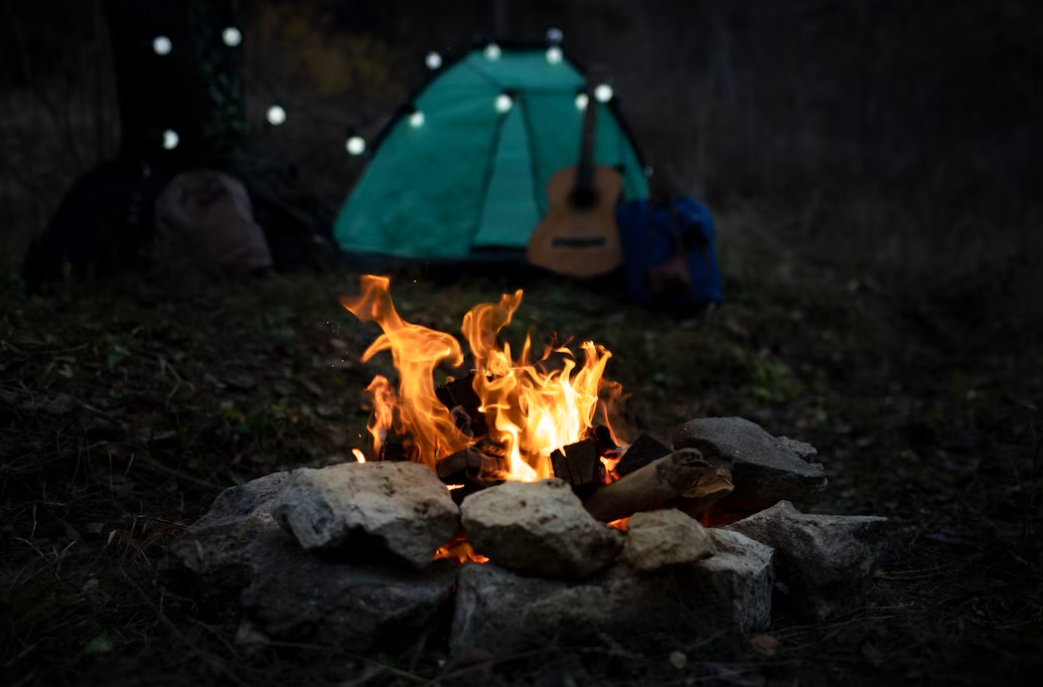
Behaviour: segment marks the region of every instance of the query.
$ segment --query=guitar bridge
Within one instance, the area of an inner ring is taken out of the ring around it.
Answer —
[[[552,245],[556,247],[581,248],[597,247],[605,244],[605,237],[584,237],[580,238],[556,237],[552,239]]]

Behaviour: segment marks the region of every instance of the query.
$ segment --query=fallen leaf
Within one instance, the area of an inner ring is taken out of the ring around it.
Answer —
[[[60,394],[43,408],[49,413],[55,415],[62,415],[67,414],[76,408],[76,401],[70,396],[66,394]]]
[[[324,393],[323,389],[315,382],[309,379],[303,379],[299,382],[309,391],[318,397],[322,397]]]
[[[105,653],[112,651],[115,647],[115,643],[104,630],[90,641],[84,648],[84,654],[89,655]]]
[[[248,375],[239,375],[231,377],[225,379],[227,385],[234,389],[242,391],[249,391],[255,388],[256,384],[254,378]]]
[[[769,657],[774,656],[777,652],[778,640],[770,635],[758,634],[750,637],[749,642],[752,648],[759,653]]]
[[[337,418],[343,416],[343,412],[339,407],[320,404],[316,406],[316,412],[320,417],[327,418]]]

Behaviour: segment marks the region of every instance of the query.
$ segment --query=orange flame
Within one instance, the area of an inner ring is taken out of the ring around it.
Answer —
[[[513,359],[510,344],[497,344],[498,333],[509,324],[523,297],[520,289],[512,295],[504,294],[498,304],[478,304],[464,316],[462,330],[473,355],[476,368],[473,385],[489,428],[489,438],[506,449],[510,479],[530,481],[551,476],[550,454],[556,449],[583,439],[593,426],[599,405],[599,391],[607,391],[610,399],[618,396],[619,385],[602,379],[611,352],[591,341],[583,342],[584,362],[580,367],[567,348],[547,348],[539,362],[531,363],[531,342],[527,336],[518,359]],[[362,356],[363,363],[379,351],[390,350],[400,377],[397,393],[386,378],[377,375],[367,389],[374,403],[369,425],[374,444],[374,455],[378,455],[389,430],[412,438],[412,458],[433,467],[437,461],[478,441],[457,429],[450,412],[434,393],[433,370],[444,361],[458,367],[464,360],[458,341],[450,335],[403,321],[392,305],[387,277],[364,276],[361,297],[342,300],[343,306],[364,321],[374,320],[384,331]],[[545,371],[541,365],[553,352],[564,356],[562,369]],[[603,422],[608,425],[608,409],[603,407]]]

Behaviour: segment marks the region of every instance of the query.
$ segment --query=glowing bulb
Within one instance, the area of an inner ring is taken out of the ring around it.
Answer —
[[[547,30],[546,36],[547,40],[553,43],[558,43],[562,42],[563,38],[563,34],[561,30],[557,28],[551,28]]]
[[[557,46],[552,46],[546,50],[546,58],[548,63],[553,64],[561,63],[563,59],[563,53],[561,48]]]
[[[494,43],[490,43],[485,49],[484,53],[486,58],[493,61],[498,60],[501,56],[501,49],[498,45]]]
[[[613,98],[613,89],[608,84],[600,84],[595,88],[594,95],[597,100],[602,103],[606,103]]]
[[[230,47],[238,46],[242,40],[241,32],[235,27],[226,27],[222,33],[222,39],[225,44]]]
[[[167,150],[174,150],[179,144],[179,136],[174,130],[167,130],[163,132],[163,148]]]
[[[287,116],[284,108],[279,105],[273,105],[267,110],[266,117],[267,121],[274,126],[278,126],[284,123]]]
[[[365,152],[366,146],[365,140],[361,136],[353,135],[346,140],[346,149],[349,154],[356,156],[360,155]]]
[[[576,95],[575,101],[576,109],[583,110],[587,107],[589,99],[588,95],[585,93],[580,93]]]
[[[495,105],[496,110],[501,113],[506,113],[513,107],[513,100],[508,94],[501,94],[496,98]]]
[[[410,115],[409,120],[410,125],[416,128],[421,127],[424,123],[425,119],[424,115],[422,111],[417,110]]]
[[[172,43],[170,39],[165,36],[158,36],[153,40],[152,44],[154,52],[158,55],[166,55],[170,53],[172,49]]]
[[[431,52],[426,55],[425,62],[426,66],[431,70],[435,70],[441,67],[443,61],[441,55],[436,52]]]

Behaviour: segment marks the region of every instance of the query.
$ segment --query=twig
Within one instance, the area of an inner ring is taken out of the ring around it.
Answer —
[[[191,655],[202,657],[203,653],[169,620],[163,612],[134,580],[130,576],[121,565],[119,571],[121,576],[141,598],[156,614],[159,620],[172,634],[176,639],[184,645]],[[223,662],[215,661],[214,663],[230,681],[241,687],[248,687],[247,683],[241,680],[224,667]]]
[[[167,467],[152,459],[150,459],[149,464],[163,472],[164,472],[184,480],[209,488],[215,488],[215,485],[209,482],[180,472],[171,468]]]

